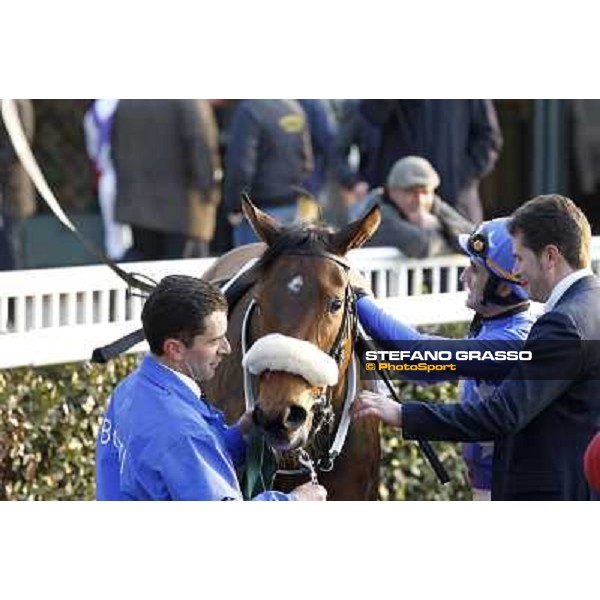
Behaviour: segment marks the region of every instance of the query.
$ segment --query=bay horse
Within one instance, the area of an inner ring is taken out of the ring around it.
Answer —
[[[356,318],[354,295],[349,284],[349,266],[344,257],[349,250],[360,247],[376,232],[381,219],[379,207],[374,207],[361,219],[336,232],[314,226],[284,227],[245,198],[242,204],[244,214],[263,243],[242,247],[224,255],[203,277],[212,281],[223,281],[238,271],[249,258],[260,258],[256,280],[230,310],[228,332],[232,352],[221,364],[213,380],[204,383],[203,387],[213,402],[224,412],[230,423],[245,411],[242,336],[244,320],[249,321],[246,330],[254,345],[247,356],[259,346],[258,342],[272,338],[283,339],[291,365],[280,367],[280,345],[271,346],[273,366],[263,366],[255,380],[255,420],[261,426],[270,445],[277,450],[282,464],[292,467],[292,472],[278,473],[274,481],[274,488],[287,492],[307,480],[307,474],[298,468],[298,451],[304,450],[317,463],[324,460],[338,429],[352,365]],[[329,500],[375,500],[378,495],[380,452],[379,425],[375,420],[365,419],[351,424],[339,455],[318,473],[319,482],[327,488]],[[327,382],[312,379],[312,366],[318,370],[325,364],[334,366],[334,377]],[[304,361],[304,369],[295,370],[294,363]]]

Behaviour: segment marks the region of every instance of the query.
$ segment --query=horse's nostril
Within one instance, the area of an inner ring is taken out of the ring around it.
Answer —
[[[254,424],[265,432],[276,433],[285,429],[285,426],[282,420],[278,418],[269,418],[267,414],[258,406],[255,406],[253,413],[253,418]]]
[[[305,422],[307,418],[307,411],[299,405],[292,405],[285,410],[284,417],[284,423],[285,427],[292,430],[297,429],[302,426]]]

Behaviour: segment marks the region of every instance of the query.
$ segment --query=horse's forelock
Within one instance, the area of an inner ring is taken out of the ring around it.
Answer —
[[[272,259],[288,250],[296,248],[302,248],[318,255],[321,251],[325,251],[335,253],[335,249],[332,242],[335,231],[332,227],[321,225],[306,225],[301,224],[287,227],[283,229],[281,235],[275,244],[269,247],[265,255],[270,254]]]

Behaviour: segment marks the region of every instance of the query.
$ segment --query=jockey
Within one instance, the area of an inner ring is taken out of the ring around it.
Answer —
[[[226,426],[222,413],[214,408],[202,394],[199,384],[212,378],[221,360],[230,353],[227,331],[227,301],[217,287],[205,281],[185,276],[171,276],[163,279],[148,297],[142,312],[144,333],[151,350],[137,369],[118,385],[111,399],[98,435],[96,449],[96,494],[98,500],[242,500],[242,495],[235,469],[243,464],[246,452],[246,442],[253,424],[251,412],[244,414],[234,426]],[[297,487],[290,495],[275,491],[264,492],[252,499],[264,501],[287,500],[325,500],[326,492],[324,487],[310,483]]]
[[[515,266],[512,240],[507,229],[508,217],[482,223],[471,235],[464,234],[459,237],[459,246],[471,261],[461,276],[461,281],[468,290],[466,305],[476,312],[468,334],[469,347],[487,350],[498,346],[499,341],[513,343],[525,340],[535,319],[530,309],[527,294],[514,270]],[[367,334],[390,350],[398,349],[439,350],[448,339],[422,334],[388,314],[377,305],[366,289],[357,283],[354,287],[359,299],[357,305],[359,319]],[[489,499],[491,494],[493,442],[481,443],[464,443],[463,454],[469,470],[474,499]],[[463,363],[458,361],[456,374],[471,377],[460,382],[460,400],[464,403],[476,403],[485,401],[501,383],[503,374],[492,376],[484,363]],[[439,375],[411,372],[411,379],[440,381]]]

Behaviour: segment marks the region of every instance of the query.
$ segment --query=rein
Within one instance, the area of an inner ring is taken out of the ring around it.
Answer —
[[[128,285],[128,294],[134,288],[146,293],[150,293],[154,287],[154,282],[149,282],[145,276],[125,271],[81,233],[64,212],[44,176],[34,156],[25,134],[14,101],[4,98],[1,102],[1,112],[7,132],[22,166],[34,184],[36,189],[55,217],[73,234],[89,253],[93,255],[101,262],[105,264]]]

